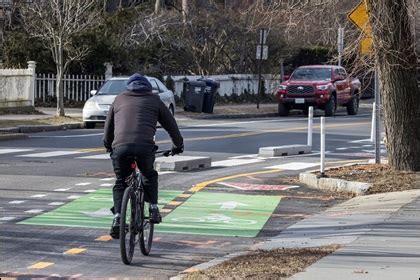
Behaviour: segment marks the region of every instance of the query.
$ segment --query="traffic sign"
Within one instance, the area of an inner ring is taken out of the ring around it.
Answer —
[[[257,45],[256,55],[256,59],[258,60],[263,59],[261,60],[267,60],[268,58],[268,47],[267,45],[263,45],[262,48],[262,59],[261,57],[261,45]]]
[[[362,38],[361,45],[361,49],[360,47],[361,54],[367,54],[371,53],[372,49],[373,41],[371,37],[367,37],[363,39]]]
[[[349,20],[365,33],[368,37],[371,37],[371,31],[372,33],[371,27],[369,21],[367,6],[365,0],[362,0],[348,15]]]

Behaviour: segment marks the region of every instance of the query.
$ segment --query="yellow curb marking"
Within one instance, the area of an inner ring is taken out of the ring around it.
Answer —
[[[160,212],[164,213],[168,213],[172,211],[174,209],[161,209]]]
[[[172,201],[167,204],[168,205],[177,206],[183,203],[184,202],[176,201]]]
[[[27,268],[29,269],[43,269],[50,266],[54,264],[55,263],[47,262],[39,262],[34,264],[31,266]]]
[[[245,173],[229,176],[219,178],[207,181],[202,182],[195,185],[189,190],[192,192],[197,192],[208,186],[208,185],[220,182],[231,179],[235,179],[236,178],[249,176],[263,174],[277,173],[283,171],[280,169],[272,169],[274,170],[256,171],[258,172]]]
[[[183,273],[190,273],[199,271],[199,269],[193,268],[189,268],[185,270],[184,269]]]
[[[95,239],[95,241],[107,241],[112,240],[112,237],[109,235],[103,235],[105,236],[101,236]]]
[[[15,277],[1,277],[2,280],[17,280],[17,278]]]
[[[87,250],[86,249],[80,248],[74,248],[70,249],[64,252],[64,254],[69,255],[75,255],[83,252]]]
[[[187,198],[191,197],[192,194],[181,194],[177,196],[180,198]]]

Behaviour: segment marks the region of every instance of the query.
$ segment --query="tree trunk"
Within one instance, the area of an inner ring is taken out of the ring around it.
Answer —
[[[399,170],[420,171],[420,96],[416,77],[417,57],[415,51],[415,44],[413,28],[413,23],[410,19],[409,0],[380,0],[367,0],[368,9],[370,13],[370,20],[372,27],[376,65],[379,73],[380,87],[384,116],[384,123],[387,140],[387,146],[389,162],[393,168]]]
[[[63,57],[63,52],[61,48],[60,47],[57,53],[57,62],[58,62],[56,66],[57,71],[56,80],[56,87],[57,107],[57,116],[65,116],[64,105],[64,101],[63,78],[64,74]]]
[[[188,0],[182,0],[182,9],[183,23],[185,24],[187,23],[187,19],[189,11]]]
[[[155,13],[158,14],[160,13],[161,7],[161,0],[155,0]]]

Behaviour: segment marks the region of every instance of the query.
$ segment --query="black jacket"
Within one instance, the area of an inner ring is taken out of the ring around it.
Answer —
[[[139,146],[144,148],[147,151],[153,151],[155,146],[154,138],[156,131],[157,122],[159,122],[162,126],[169,134],[175,146],[179,147],[183,146],[183,140],[176,122],[166,105],[161,101],[159,96],[149,91],[139,92],[127,91],[117,96],[109,111],[105,124],[104,133],[104,146],[108,149],[117,147],[121,145]]]

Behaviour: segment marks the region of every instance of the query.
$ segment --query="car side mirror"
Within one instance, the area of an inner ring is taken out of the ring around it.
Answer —
[[[345,80],[345,77],[341,75],[337,75],[336,77],[335,75],[335,81],[340,81]]]
[[[93,96],[97,94],[97,90],[92,90],[91,89],[90,94]]]
[[[159,91],[157,89],[153,89],[152,92],[154,94],[159,94]]]
[[[290,75],[284,75],[283,77],[283,81],[288,81],[290,79]]]

